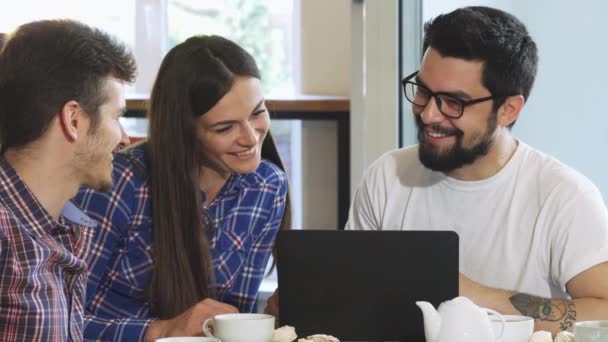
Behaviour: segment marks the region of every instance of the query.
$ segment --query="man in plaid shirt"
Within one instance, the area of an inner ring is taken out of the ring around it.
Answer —
[[[124,83],[134,80],[135,70],[134,58],[123,46],[101,31],[73,21],[35,21],[21,26],[8,36],[0,58],[0,341],[82,341],[83,306],[87,268],[83,259],[87,251],[94,222],[69,201],[82,185],[101,190],[111,187],[112,153],[125,137],[118,119],[125,110]]]

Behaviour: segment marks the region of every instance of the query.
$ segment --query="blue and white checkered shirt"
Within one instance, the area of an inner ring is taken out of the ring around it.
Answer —
[[[146,328],[155,317],[143,292],[149,285],[153,268],[152,217],[149,188],[142,174],[145,170],[144,149],[141,145],[115,155],[113,172],[114,186],[111,192],[80,191],[75,200],[90,217],[100,222],[94,237],[90,256],[87,260],[91,272],[87,286],[85,326],[84,331],[85,339],[121,341],[140,341],[144,339]],[[252,312],[255,301],[285,208],[287,185],[286,175],[280,168],[263,159],[256,171],[249,174],[231,176],[221,191],[207,209],[213,221],[214,231],[211,246],[216,282],[217,300],[234,305],[242,312]]]

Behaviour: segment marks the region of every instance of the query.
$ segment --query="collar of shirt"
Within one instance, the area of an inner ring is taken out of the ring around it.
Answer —
[[[66,220],[78,225],[83,226],[90,228],[93,228],[97,226],[97,222],[84,213],[79,207],[70,200],[66,204],[62,210],[60,220],[65,222]],[[66,222],[68,224],[70,223]]]
[[[0,157],[0,198],[8,208],[21,217],[26,218],[21,222],[37,237],[42,237],[57,230],[61,232],[71,231],[78,225],[89,227],[95,227],[96,223],[70,201],[67,202],[61,213],[59,220],[55,220],[41,204],[4,157]]]
[[[224,191],[222,192],[228,193],[235,189],[243,190],[244,186],[243,181],[244,175],[240,174],[232,174],[227,181],[226,185],[224,187]]]
[[[247,185],[244,181],[245,175],[232,173],[229,177],[224,185],[216,197],[209,206],[210,208],[217,201],[224,197],[225,195],[229,194],[234,190],[243,190]],[[206,193],[201,190],[201,201],[204,203],[206,199]]]

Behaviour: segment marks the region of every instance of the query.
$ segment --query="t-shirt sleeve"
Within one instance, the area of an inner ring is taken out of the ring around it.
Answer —
[[[551,268],[552,280],[565,291],[567,282],[583,271],[604,262],[608,262],[608,213],[599,190],[593,186],[564,197],[563,205],[555,210],[552,230],[553,234],[551,241]]]

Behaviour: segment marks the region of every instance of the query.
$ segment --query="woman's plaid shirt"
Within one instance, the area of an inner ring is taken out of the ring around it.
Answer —
[[[94,238],[91,257],[87,261],[91,271],[87,287],[85,327],[85,338],[95,340],[128,341],[142,341],[147,325],[155,318],[146,299],[145,291],[149,284],[153,268],[152,219],[150,192],[144,176],[145,168],[143,144],[115,156],[113,174],[114,186],[111,192],[81,191],[75,200],[90,217],[100,222]],[[285,208],[287,181],[285,173],[270,162],[263,160],[257,170],[247,175],[232,175],[223,188],[207,209],[213,221],[215,230],[211,242],[211,246],[216,282],[217,300],[234,305],[242,312],[252,312],[255,301]]]

